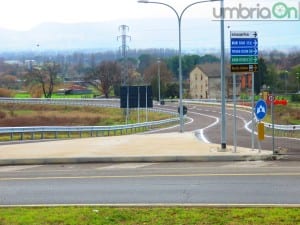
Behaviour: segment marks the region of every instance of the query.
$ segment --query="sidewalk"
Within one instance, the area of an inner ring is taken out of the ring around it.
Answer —
[[[71,163],[100,162],[156,162],[201,161],[231,161],[254,160],[267,160],[273,158],[272,152],[262,150],[259,154],[258,150],[254,150],[238,147],[236,153],[233,153],[233,146],[227,146],[227,151],[220,151],[220,145],[216,144],[209,144],[199,141],[192,132],[186,132],[183,133],[147,134],[140,134],[124,136],[100,137],[39,142],[31,143],[0,145],[0,165],[38,164]]]

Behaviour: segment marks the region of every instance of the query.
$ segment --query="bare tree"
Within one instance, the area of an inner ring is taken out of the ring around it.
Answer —
[[[0,87],[4,87],[10,89],[12,89],[17,88],[18,84],[17,79],[17,77],[12,75],[7,74],[1,75],[0,73]]]
[[[57,82],[57,77],[60,70],[60,66],[58,64],[54,63],[45,63],[44,65],[40,67],[36,67],[32,68],[26,76],[26,84],[28,85],[37,84],[41,86],[43,93],[45,98],[51,98],[52,95],[54,90],[54,86]]]
[[[160,62],[160,64],[158,65],[157,62],[152,64],[147,68],[145,69],[144,74],[144,79],[146,83],[152,83],[150,82],[154,79],[157,79],[158,73],[158,67],[159,65],[160,67],[160,78],[162,83],[164,83],[171,82],[173,78],[172,72],[169,70],[165,62]]]
[[[88,73],[86,77],[86,80],[98,90],[105,95],[106,98],[108,98],[114,84],[119,83],[120,83],[120,79],[121,69],[118,63],[113,61],[102,61],[101,63],[96,66],[96,67],[91,69]]]
[[[150,84],[151,84],[153,91],[153,95],[158,98],[158,65],[160,68],[159,67],[160,76],[160,88],[161,96],[166,96],[167,94],[167,84],[169,84],[172,82],[173,78],[172,72],[169,70],[165,62],[161,62],[158,64],[159,63],[154,63],[145,69],[144,74],[144,79],[145,83]]]

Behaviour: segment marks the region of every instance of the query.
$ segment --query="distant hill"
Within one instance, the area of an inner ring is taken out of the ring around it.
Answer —
[[[26,31],[15,31],[4,29],[0,29],[0,52],[7,51],[24,51],[65,50],[88,49],[113,50],[118,50],[122,44],[120,39],[116,38],[122,34],[118,27],[122,24],[126,24],[129,28],[127,35],[132,38],[127,38],[127,44],[130,49],[161,48],[178,48],[178,28],[176,18],[173,19],[151,19],[120,21],[114,21],[94,23],[60,24],[62,23],[45,23]],[[254,30],[258,32],[259,44],[259,49],[299,49],[300,43],[300,30],[297,22],[253,22],[225,22],[225,43],[227,50],[229,47],[229,34],[230,30]],[[196,19],[184,19],[182,25],[182,47],[183,51],[196,52],[215,52],[220,50],[220,24],[216,21],[207,21]]]

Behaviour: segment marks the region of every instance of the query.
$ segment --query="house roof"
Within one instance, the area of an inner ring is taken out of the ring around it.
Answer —
[[[204,64],[200,64],[195,67],[197,67],[203,72],[210,78],[219,78],[220,76],[220,63],[206,63]],[[225,70],[225,74],[226,76],[230,76],[231,74],[230,70],[226,66]]]

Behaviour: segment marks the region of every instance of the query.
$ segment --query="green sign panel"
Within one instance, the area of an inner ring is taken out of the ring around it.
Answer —
[[[231,63],[232,65],[239,64],[258,64],[258,58],[257,56],[253,56],[249,55],[251,56],[231,56]]]

